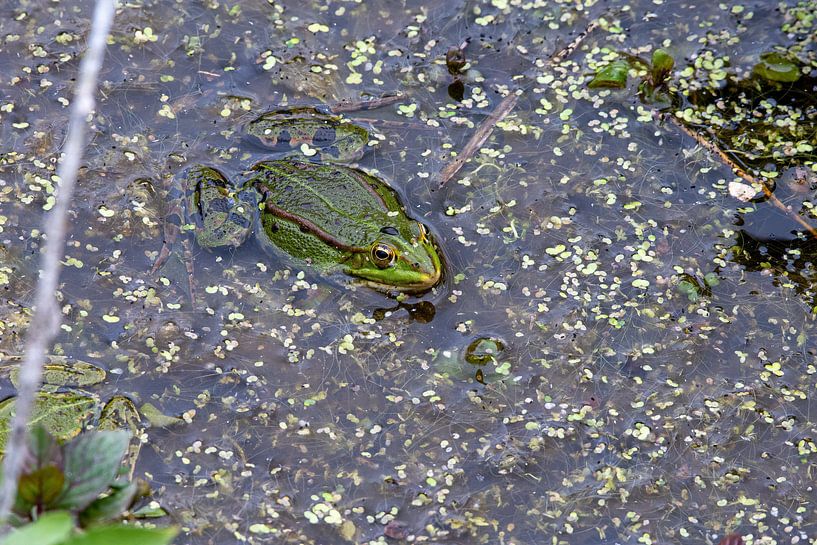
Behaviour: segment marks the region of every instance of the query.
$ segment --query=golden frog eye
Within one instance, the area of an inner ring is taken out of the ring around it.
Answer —
[[[389,245],[382,243],[376,243],[371,250],[371,257],[376,266],[382,269],[386,268],[392,265],[394,262],[396,255],[394,248]]]

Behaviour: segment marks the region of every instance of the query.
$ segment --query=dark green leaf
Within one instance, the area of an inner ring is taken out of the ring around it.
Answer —
[[[116,476],[123,456],[128,446],[129,434],[124,431],[97,431],[81,435],[65,447],[65,459],[64,472],[66,479],[66,490],[56,503],[57,507],[82,510],[110,486]]]
[[[134,482],[130,482],[121,487],[117,487],[106,497],[97,499],[91,503],[88,507],[79,514],[80,525],[86,527],[118,519],[122,514],[130,505],[137,491],[137,484]]]
[[[139,519],[159,518],[167,516],[167,512],[163,508],[159,507],[154,507],[147,505],[135,511],[132,511],[131,514],[134,518]]]
[[[46,466],[53,465],[59,467],[62,459],[61,450],[57,441],[44,427],[38,425],[31,428],[29,441],[31,458],[26,462],[26,469],[31,470],[38,469]]]
[[[651,75],[653,86],[656,87],[663,83],[674,67],[674,59],[666,50],[659,48],[653,52],[651,66]]]
[[[625,61],[621,60],[617,60],[599,70],[593,79],[587,86],[591,88],[623,88],[626,86],[629,64]]]
[[[51,512],[43,515],[36,521],[13,531],[0,541],[0,545],[57,545],[67,538],[73,527],[73,521],[70,515],[65,512]]]
[[[760,55],[760,62],[753,67],[753,72],[770,81],[786,83],[796,82],[802,75],[799,67],[795,62],[776,52],[769,52]]]
[[[17,503],[15,509],[19,512],[28,512],[32,506],[43,508],[51,504],[63,491],[64,477],[63,472],[58,468],[52,465],[43,467],[30,473],[23,474],[19,480]]]
[[[75,536],[61,543],[61,545],[168,545],[179,531],[174,528],[152,529],[121,525],[94,528],[81,535]]]

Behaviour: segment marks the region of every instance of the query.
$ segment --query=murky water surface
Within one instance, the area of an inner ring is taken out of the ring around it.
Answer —
[[[146,424],[137,472],[193,544],[263,543],[710,543],[735,530],[761,543],[804,543],[817,541],[817,440],[814,240],[793,215],[817,226],[812,203],[815,187],[815,4],[811,2],[632,2],[480,0],[456,1],[143,1],[121,2],[108,50],[91,139],[78,188],[60,293],[64,326],[54,353],[100,365],[109,372],[97,395],[123,394],[184,421],[168,428]],[[205,162],[234,177],[266,155],[242,140],[241,125],[262,112],[285,105],[355,102],[402,92],[398,103],[344,115],[370,123],[378,135],[359,165],[385,179],[400,193],[410,213],[430,226],[446,256],[446,278],[434,291],[401,302],[269,255],[254,240],[233,251],[192,250],[199,304],[192,306],[181,247],[157,276],[149,272],[161,244],[167,190],[184,167]],[[56,166],[91,7],[87,1],[19,1],[0,6],[0,219],[2,312],[0,349],[9,356],[20,352],[37,274],[41,216],[51,204]],[[778,176],[774,192],[788,213],[764,197],[745,204],[730,194],[731,169],[674,124],[657,120],[659,110],[687,117],[687,127],[717,128],[713,115],[745,119],[721,143],[741,165]],[[632,69],[626,89],[587,89],[596,69],[624,52],[646,58],[660,46],[676,58],[669,86],[677,101],[645,103],[636,94],[642,72]],[[518,105],[459,174],[440,189],[437,175],[508,92],[521,90]],[[760,54],[777,49],[798,60],[802,78],[795,84],[748,84]],[[577,49],[556,64],[546,61],[594,21],[600,24]],[[464,43],[467,67],[455,78],[445,67],[446,52]],[[783,131],[761,137],[761,120]]]

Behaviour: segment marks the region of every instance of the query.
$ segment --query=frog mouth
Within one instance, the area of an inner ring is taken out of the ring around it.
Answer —
[[[420,275],[422,280],[417,282],[400,284],[390,284],[367,278],[362,277],[358,277],[358,283],[381,292],[387,293],[391,292],[413,294],[425,292],[436,286],[440,281],[442,277],[442,268],[438,268],[433,272]]]

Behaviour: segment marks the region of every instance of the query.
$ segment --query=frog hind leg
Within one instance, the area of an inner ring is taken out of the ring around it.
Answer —
[[[172,188],[168,191],[167,198],[171,208],[166,216],[163,227],[163,237],[161,249],[150,271],[152,275],[156,274],[164,265],[172,253],[172,249],[180,235],[184,214],[185,198],[182,192],[177,188]],[[192,247],[189,238],[184,238],[182,242],[183,252],[183,257],[188,279],[188,288],[192,306],[195,307],[197,299]]]
[[[186,239],[182,242],[184,254],[184,259],[188,280],[188,288],[192,306],[195,308],[197,299],[196,290],[195,274],[191,241]]]
[[[163,235],[162,246],[158,255],[151,269],[151,274],[156,274],[160,268],[164,265],[171,254],[171,250],[179,235],[183,221],[182,219],[184,215],[183,208],[183,196],[178,188],[171,188],[168,192],[167,197],[170,207],[169,213],[166,215],[163,226]]]

